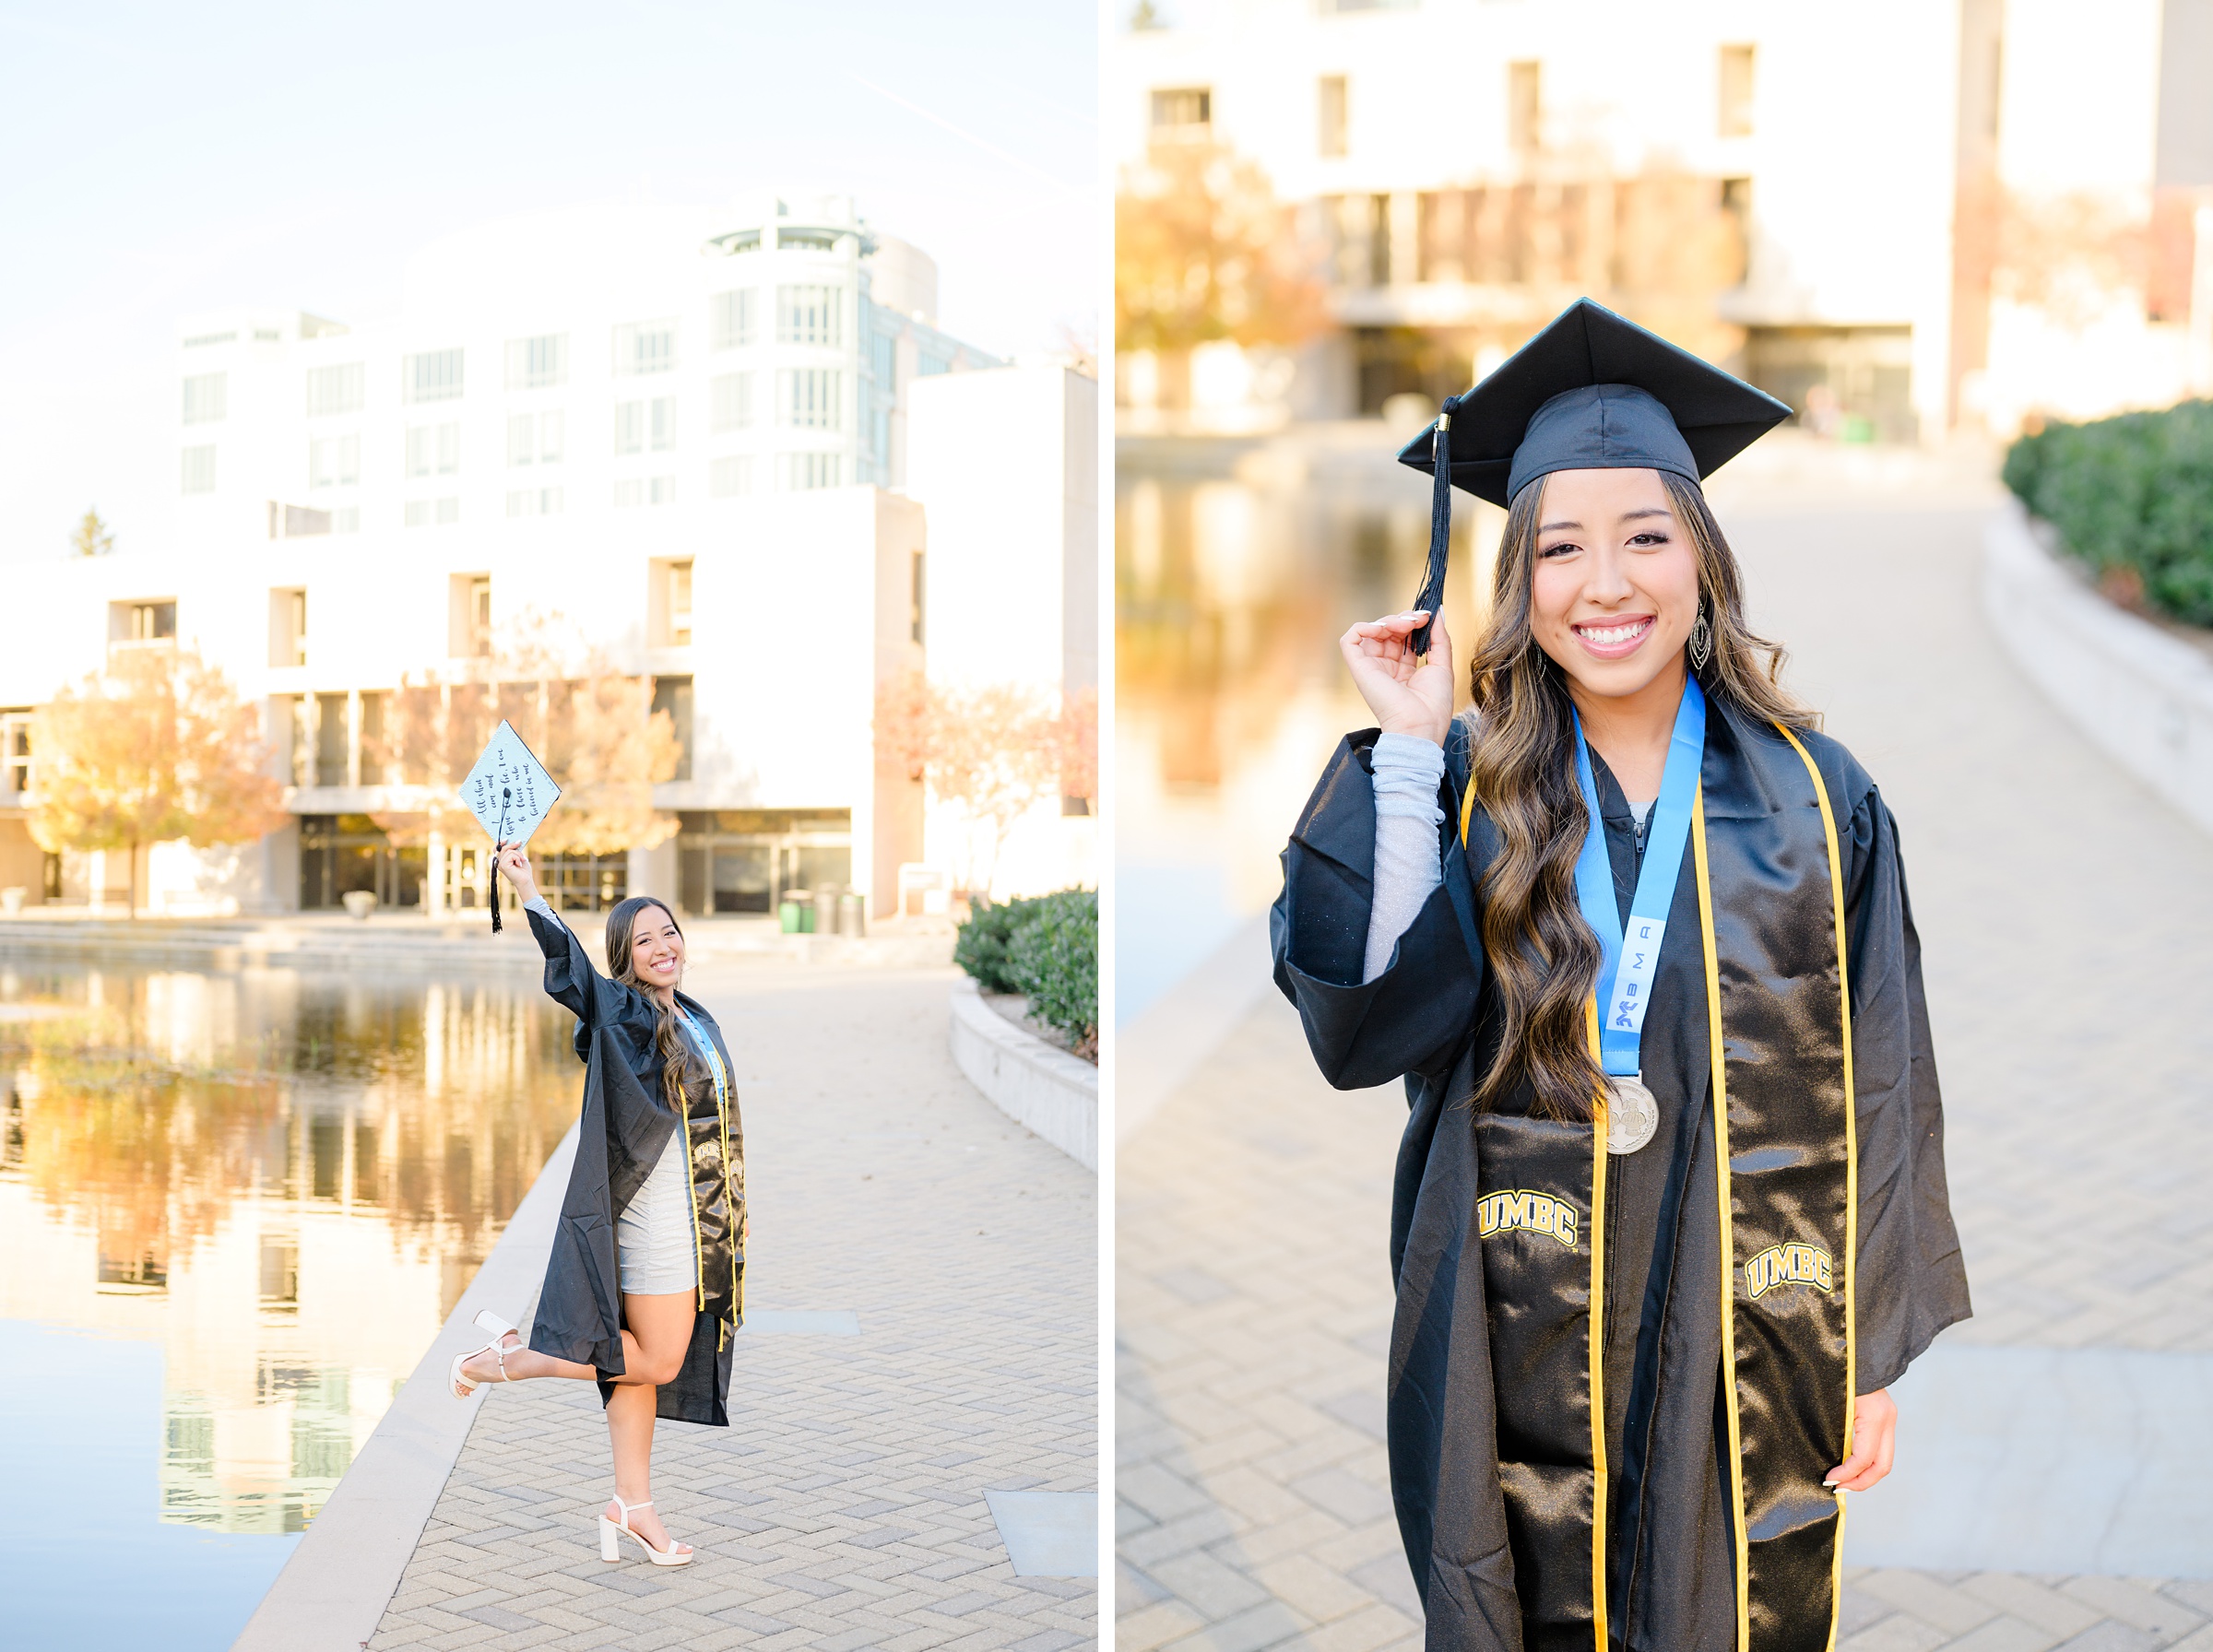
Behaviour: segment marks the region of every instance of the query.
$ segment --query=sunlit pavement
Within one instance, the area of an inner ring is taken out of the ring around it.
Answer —
[[[1095,1200],[1092,1175],[1007,1119],[964,1080],[946,1053],[950,972],[800,971],[761,963],[697,970],[688,985],[716,1013],[734,1053],[746,1127],[751,1223],[747,1305],[779,1331],[743,1333],[726,1432],[663,1422],[656,1445],[656,1509],[700,1557],[681,1570],[599,1562],[596,1517],[611,1487],[598,1396],[585,1384],[544,1380],[491,1391],[372,1646],[859,1648],[998,1647],[1055,1652],[1096,1637],[1096,1580],[1015,1576],[983,1495],[986,1490],[1095,1490]],[[859,1334],[830,1334],[848,1312]]]
[[[1946,1094],[1952,1188],[1979,1317],[1941,1338],[1923,1371],[2002,1351],[2128,1351],[2203,1392],[2213,1337],[2212,1211],[2197,1190],[2213,1147],[2213,1027],[2177,994],[2213,963],[2213,845],[2090,749],[1998,653],[1975,599],[1984,494],[1974,489],[1811,504],[1779,487],[1719,500],[1749,574],[1755,623],[1793,645],[1793,679],[1875,775],[1900,819]],[[1390,1169],[1404,1107],[1398,1090],[1333,1093],[1315,1076],[1289,1007],[1271,993],[1120,1151],[1118,1645],[1125,1651],[1309,1646],[1343,1652],[1418,1643],[1420,1614],[1388,1503],[1380,1401],[1391,1306],[1386,1249]],[[2054,1564],[2050,1548],[2088,1490],[2061,1453],[2024,1496],[1988,1496],[1967,1528],[1934,1536],[1913,1523],[1914,1453],[1926,1481],[1963,1430],[1912,1405],[1912,1375],[1901,1388],[1900,1468],[1889,1485],[1853,1500],[1850,1566],[1840,1646],[1853,1652],[2213,1649],[2213,1553],[2192,1582],[2090,1574],[2142,1572],[2123,1554]],[[2213,1469],[2203,1452],[2160,1469],[2201,1487]]]

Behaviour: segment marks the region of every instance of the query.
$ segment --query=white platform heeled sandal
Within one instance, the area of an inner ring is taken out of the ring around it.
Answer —
[[[501,1382],[511,1381],[505,1371],[503,1338],[510,1334],[517,1334],[517,1328],[489,1310],[484,1310],[476,1315],[473,1323],[491,1337],[491,1341],[479,1348],[468,1350],[456,1356],[449,1369],[449,1388],[456,1397],[465,1398],[473,1394],[478,1384],[472,1383],[463,1375],[462,1367],[469,1360],[483,1352],[493,1353],[499,1364]]]
[[[655,1566],[677,1566],[689,1564],[697,1552],[688,1547],[680,1549],[672,1539],[669,1550],[657,1550],[644,1536],[629,1525],[630,1515],[635,1510],[652,1506],[651,1499],[633,1504],[627,1503],[617,1494],[612,1499],[623,1512],[621,1523],[609,1519],[603,1513],[598,1516],[601,1559],[611,1564],[621,1558],[618,1534],[627,1535],[635,1540]]]

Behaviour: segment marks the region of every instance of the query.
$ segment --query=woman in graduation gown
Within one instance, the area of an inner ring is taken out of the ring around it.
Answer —
[[[1436,474],[1431,570],[1416,610],[1352,628],[1342,646],[1379,726],[1343,742],[1295,829],[1272,926],[1277,974],[1328,1080],[1349,1089],[1404,1077],[1411,1110],[1397,1165],[1391,1246],[1398,1302],[1389,1370],[1389,1449],[1396,1509],[1434,1648],[1666,1652],[1819,1652],[1834,1643],[1845,1497],[1888,1471],[1895,1410],[1885,1392],[1940,1329],[1970,1311],[1943,1174],[1940,1105],[1896,824],[1870,776],[1779,684],[1780,652],[1746,629],[1738,567],[1702,497],[1701,478],[1789,412],[1782,405],[1584,300],[1462,398],[1401,457]],[[1452,718],[1452,644],[1436,618],[1454,482],[1509,508],[1487,627],[1473,649],[1472,712]]]
[[[598,974],[578,939],[540,896],[522,846],[501,844],[497,865],[520,893],[545,960],[545,991],[578,1018],[573,1043],[586,1071],[576,1152],[527,1350],[513,1327],[491,1313],[477,1316],[492,1341],[454,1363],[454,1389],[464,1396],[478,1383],[550,1376],[597,1380],[605,1405],[613,1456],[615,1495],[599,1516],[602,1559],[613,1561],[625,1536],[656,1565],[684,1564],[694,1551],[671,1540],[652,1508],[650,1461],[656,1418],[727,1427],[732,1332],[741,1324],[746,1215],[742,1134],[728,1051],[713,1016],[677,986],[684,969],[684,940],[671,911],[651,896],[630,897],[609,912],[606,953],[613,978]]]

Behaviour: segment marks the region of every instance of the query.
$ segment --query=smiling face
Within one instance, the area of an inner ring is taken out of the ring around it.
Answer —
[[[1531,581],[1531,631],[1539,647],[1568,675],[1576,696],[1611,699],[1635,695],[1681,667],[1684,646],[1698,610],[1698,554],[1686,528],[1677,518],[1659,473],[1649,469],[1585,469],[1557,471],[1545,478]]]
[[[673,988],[682,974],[685,954],[684,940],[669,913],[657,905],[647,905],[636,912],[631,937],[631,968],[637,984],[649,988]]]

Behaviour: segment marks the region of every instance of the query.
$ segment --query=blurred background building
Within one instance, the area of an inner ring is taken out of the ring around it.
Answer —
[[[1936,442],[1961,426],[2008,434],[2035,414],[2093,415],[2213,389],[2213,5],[2205,0],[2121,0],[2088,17],[2062,0],[1886,0],[1845,13],[1718,3],[1536,5],[1521,0],[1189,0],[1127,10],[1108,56],[1107,126],[1126,202],[1192,199],[1181,223],[1138,242],[1124,230],[1118,396],[1126,431],[1230,431],[1381,411],[1395,394],[1434,402],[1466,386],[1577,295],[1594,297],[1781,395],[1817,431],[1865,440]]]
[[[847,197],[762,198],[724,208],[597,207],[506,219],[439,241],[412,258],[396,317],[361,329],[293,310],[241,308],[185,317],[177,328],[175,516],[167,538],[103,556],[10,563],[0,582],[11,612],[38,615],[0,658],[0,881],[37,902],[122,902],[175,913],[334,908],[350,891],[431,914],[484,903],[490,874],[479,842],[396,842],[377,820],[407,807],[407,774],[382,744],[401,684],[467,674],[522,637],[650,683],[679,744],[675,769],[651,800],[679,824],[673,837],[620,852],[559,857],[543,880],[567,904],[595,911],[635,889],[675,896],[689,914],[774,914],[791,894],[834,885],[891,915],[903,867],[941,863],[965,829],[877,751],[871,726],[878,684],[974,645],[1019,635],[1024,650],[978,664],[1052,699],[1095,684],[1095,385],[1079,363],[996,360],[937,328],[937,267],[925,252],[870,228]],[[253,845],[212,852],[159,844],[128,867],[123,852],[42,854],[28,831],[36,795],[35,707],[122,650],[195,647],[262,710],[290,821]],[[1047,889],[1088,876],[1090,824],[1051,797],[1021,822],[1000,875]]]

